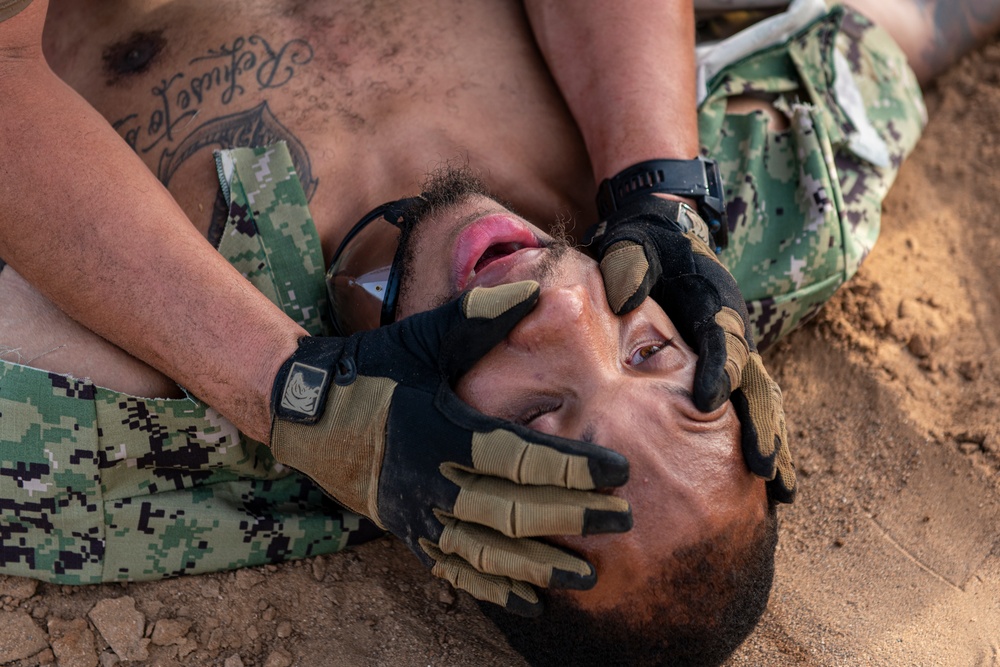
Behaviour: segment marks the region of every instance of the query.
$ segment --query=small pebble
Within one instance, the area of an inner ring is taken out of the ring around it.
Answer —
[[[292,657],[286,652],[280,649],[276,649],[269,654],[264,664],[264,667],[290,667],[292,663]]]
[[[929,357],[932,351],[932,340],[925,335],[920,333],[915,333],[906,346],[913,355],[921,359]]]
[[[442,604],[446,606],[451,606],[456,600],[455,595],[451,589],[443,589],[439,592],[438,597],[438,601]]]

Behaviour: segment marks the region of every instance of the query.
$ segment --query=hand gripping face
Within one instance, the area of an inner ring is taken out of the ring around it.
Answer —
[[[541,602],[532,586],[588,589],[597,582],[593,567],[576,555],[531,538],[627,531],[632,527],[631,509],[625,500],[595,490],[623,485],[628,479],[628,462],[621,455],[593,444],[562,439],[481,414],[460,400],[452,390],[453,383],[508,334],[538,301],[539,284],[527,281],[490,288],[475,288],[449,304],[378,329],[342,338],[302,338],[297,351],[285,362],[273,385],[271,446],[276,459],[308,475],[338,501],[401,538],[435,574],[480,598],[527,616],[541,613]]]
[[[731,398],[741,423],[743,456],[751,472],[768,480],[769,495],[778,502],[792,502],[795,491],[795,472],[788,445],[780,389],[767,373],[753,341],[747,310],[736,282],[704,241],[704,224],[692,210],[682,203],[645,194],[619,209],[606,220],[604,234],[596,239],[597,254],[611,310],[620,315],[635,309],[647,296],[653,298],[674,322],[685,341],[698,355],[693,392],[695,405],[702,411],[712,411]]]

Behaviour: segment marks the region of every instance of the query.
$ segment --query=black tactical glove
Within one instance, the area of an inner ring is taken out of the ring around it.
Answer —
[[[592,566],[577,556],[529,537],[621,532],[631,529],[631,510],[626,500],[594,491],[599,488],[620,486],[628,480],[628,462],[623,456],[596,445],[562,439],[481,414],[457,398],[450,386],[498,343],[536,305],[539,291],[538,283],[528,281],[491,288],[474,288],[450,304],[350,338],[304,338],[276,377],[272,398],[271,448],[277,460],[305,473],[338,501],[401,538],[434,573],[469,593],[523,615],[538,615],[543,607],[532,585],[588,589],[597,581]]]
[[[751,472],[767,480],[772,497],[779,502],[792,502],[795,490],[795,470],[788,447],[781,393],[765,369],[753,341],[746,306],[735,280],[708,246],[711,241],[707,226],[689,206],[647,194],[633,200],[611,214],[605,222],[603,234],[594,239],[610,307],[617,314],[627,313],[640,305],[649,295],[666,311],[687,344],[698,354],[693,391],[695,405],[702,411],[712,411],[731,398],[742,425],[742,449]]]

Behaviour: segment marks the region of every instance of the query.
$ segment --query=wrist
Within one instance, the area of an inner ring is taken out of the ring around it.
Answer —
[[[675,201],[683,203],[690,207],[693,210],[697,211],[697,202],[693,199],[667,193],[653,193],[653,196],[662,199],[670,201]]]
[[[594,173],[597,184],[614,177],[634,165],[655,160],[694,160],[701,154],[696,132],[691,140],[684,140],[678,137],[674,140],[651,141],[640,143],[637,136],[619,137],[614,145],[603,151],[591,150]]]
[[[728,239],[728,226],[721,175],[716,161],[700,157],[691,160],[657,159],[636,163],[600,183],[596,202],[600,220],[606,220],[612,214],[626,205],[647,198],[651,195],[662,195],[663,199],[681,201],[697,212],[708,226],[711,237],[709,245],[717,252],[726,247]]]
[[[244,407],[246,411],[246,426],[241,429],[249,436],[269,446],[273,416],[272,396],[274,391],[274,385],[283,367],[298,349],[299,341],[308,334],[296,326],[295,329],[274,334],[268,342],[269,353],[261,355],[259,363],[253,373],[253,385],[252,398],[248,399]]]

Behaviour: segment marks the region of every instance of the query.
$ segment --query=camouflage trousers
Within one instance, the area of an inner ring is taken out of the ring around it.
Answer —
[[[275,463],[267,447],[244,436],[214,410],[193,398],[172,400],[139,398],[103,388],[82,380],[7,362],[0,365],[0,573],[69,584],[152,579],[269,563],[335,551],[382,533],[366,520],[332,502],[306,478]],[[230,213],[219,251],[255,285],[312,334],[329,333],[330,324],[320,243],[287,149],[281,144],[265,148],[222,151],[216,158]]]
[[[902,162],[915,145],[927,120],[919,85],[902,52],[888,34],[851,9],[836,7],[784,43],[760,51],[719,71],[708,84],[708,94],[699,108],[699,130],[703,153],[718,160],[726,191],[731,241],[719,257],[732,272],[746,300],[758,346],[764,349],[818,310],[857,269],[872,248],[879,234],[882,202]],[[726,115],[726,99],[738,95],[762,96],[789,119],[786,131],[769,130],[767,116],[760,112],[743,115]],[[880,160],[859,139],[865,124],[865,115],[873,144],[885,145]],[[853,114],[849,104],[852,90],[857,98]]]
[[[309,480],[276,464],[266,447],[245,437],[211,408],[195,400],[152,400],[109,391],[90,382],[0,361],[0,573],[70,584],[149,579],[247,566],[330,552],[379,534],[369,522],[329,501]],[[711,81],[699,115],[702,149],[720,162],[729,200],[730,245],[721,255],[745,293],[759,340],[765,347],[816,310],[856,269],[878,236],[881,202],[902,160],[918,139],[925,118],[919,90],[901,52],[884,33],[853,12],[835,9],[784,44],[765,49],[721,70]],[[218,250],[258,288],[312,334],[329,333],[330,324],[320,243],[286,147],[222,150],[216,160],[230,213]],[[838,99],[834,51],[848,64],[870,121],[888,149],[888,160],[880,166],[856,153],[857,125]],[[787,131],[771,131],[763,114],[726,115],[726,98],[743,94],[766,95],[790,119]]]

